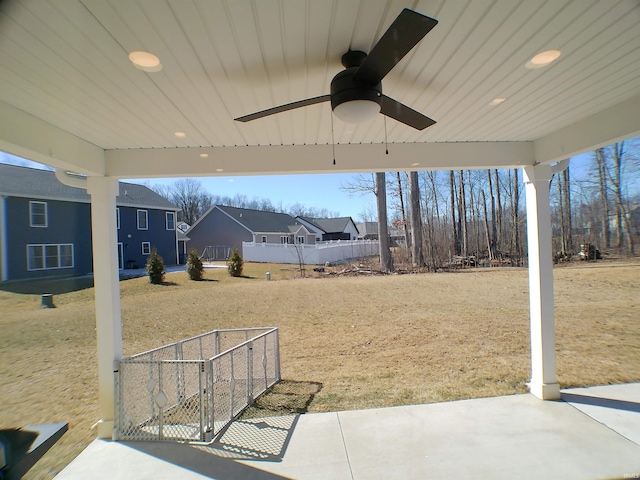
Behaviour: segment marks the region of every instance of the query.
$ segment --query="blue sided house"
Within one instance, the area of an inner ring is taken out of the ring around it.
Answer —
[[[93,271],[90,197],[84,189],[68,186],[58,181],[53,171],[0,164],[0,281],[35,279],[45,277],[88,274]],[[116,216],[117,223],[119,268],[143,268],[152,249],[156,248],[166,265],[178,264],[178,245],[176,228],[178,207],[143,185],[120,182]]]

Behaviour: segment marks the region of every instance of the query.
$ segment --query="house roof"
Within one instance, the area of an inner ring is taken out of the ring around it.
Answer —
[[[215,206],[254,233],[290,233],[290,227],[298,223],[294,217],[284,213],[280,213],[217,205]]]
[[[300,216],[299,218],[311,224],[326,233],[343,233],[347,226],[349,222],[353,222],[351,217],[323,218],[316,218],[304,217]]]
[[[356,225],[360,235],[364,236],[369,235],[378,235],[378,226],[377,222],[361,222]]]
[[[58,181],[53,171],[5,164],[0,164],[0,195],[51,200],[56,200],[89,203],[91,198],[84,189],[68,186]],[[166,199],[144,185],[120,182],[119,187],[120,194],[116,199],[116,204],[120,206],[144,207],[178,211],[177,207]]]

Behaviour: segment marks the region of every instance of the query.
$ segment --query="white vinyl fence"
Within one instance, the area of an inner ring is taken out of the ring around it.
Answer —
[[[289,264],[322,265],[328,263],[340,263],[361,258],[377,255],[379,251],[378,241],[366,240],[354,241],[350,240],[334,241],[315,244],[282,244],[243,242],[243,260],[249,262],[280,263]]]

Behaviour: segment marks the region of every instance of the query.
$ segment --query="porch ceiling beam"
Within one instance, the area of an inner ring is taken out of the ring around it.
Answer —
[[[534,142],[536,162],[542,164],[555,162],[629,138],[640,135],[640,94],[626,101],[604,110],[546,136],[539,138]]]
[[[0,150],[19,157],[25,158],[57,168],[83,174],[100,176],[104,175],[104,153],[103,149],[80,138],[43,120],[33,116],[20,109],[0,101]]]
[[[331,145],[206,147],[200,148],[110,150],[105,152],[106,166],[106,175],[121,178],[173,177],[178,176],[211,176],[330,173],[454,169],[507,168],[530,166],[535,164],[533,142],[461,142],[457,143],[416,143],[388,144],[389,155],[385,154],[385,144],[352,144],[336,145],[335,150],[336,165],[332,165],[334,157]],[[205,159],[200,154],[208,154]]]

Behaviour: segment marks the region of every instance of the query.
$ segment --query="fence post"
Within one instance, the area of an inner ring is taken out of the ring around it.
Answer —
[[[182,342],[176,342],[175,347],[175,357],[178,362],[176,362],[176,385],[177,399],[179,404],[183,404],[186,399],[185,389],[184,368],[184,364],[180,361],[184,359],[183,358],[182,346]]]
[[[264,379],[265,386],[263,391],[266,391],[268,387],[268,382],[267,363],[268,363],[267,356],[267,338],[268,334],[263,336],[264,344],[263,348],[262,363],[263,367]]]
[[[163,407],[157,404],[158,408],[158,439],[161,440],[164,438],[163,432],[164,422],[164,414]],[[163,366],[162,362],[158,362],[158,396],[163,390],[163,375],[162,366]]]
[[[247,405],[253,405],[253,342],[249,341],[247,345]]]
[[[122,414],[121,410],[122,406],[121,395],[121,361],[114,361],[114,378],[115,386],[114,388],[115,410],[114,429],[113,440],[118,440],[120,430],[121,426],[121,420]]]
[[[233,363],[234,354],[233,356],[234,351],[229,352],[230,368],[230,378],[229,382],[230,396],[230,416],[229,421],[232,421],[234,417],[234,395],[235,389],[234,366],[234,361]]]
[[[275,361],[275,369],[276,381],[280,381],[281,380],[280,373],[280,365],[279,342],[279,329],[275,329],[275,353],[274,357]]]

